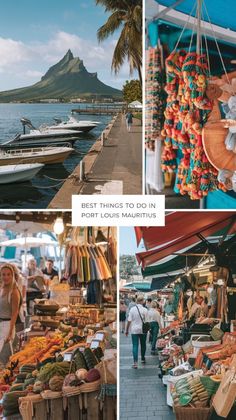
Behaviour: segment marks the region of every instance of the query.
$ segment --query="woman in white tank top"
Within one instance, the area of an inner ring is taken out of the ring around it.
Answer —
[[[20,294],[15,278],[15,274],[13,266],[10,264],[5,264],[0,267],[0,279],[1,283],[0,294],[0,353],[5,343],[9,342],[11,345],[15,335],[15,326],[17,318],[19,313],[20,301]]]

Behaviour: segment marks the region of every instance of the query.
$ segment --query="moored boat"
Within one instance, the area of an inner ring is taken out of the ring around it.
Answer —
[[[100,124],[99,122],[93,121],[82,120],[78,121],[77,119],[72,116],[67,120],[69,121],[62,121],[62,120],[58,118],[54,118],[54,120],[56,124],[48,127],[51,130],[55,130],[60,131],[65,129],[78,131],[83,132],[89,132]]]
[[[40,163],[32,163],[28,164],[8,165],[0,167],[0,184],[6,184],[22,182],[31,180],[44,166],[44,164]]]
[[[32,124],[31,121],[25,118],[21,118],[21,122],[23,126],[23,134],[19,134],[15,136],[15,138],[9,140],[1,144],[1,147],[4,148],[20,147],[47,146],[50,144],[58,144],[68,142],[73,144],[78,138],[80,131],[70,129],[64,129],[58,130],[50,129],[46,126],[47,127],[40,127],[40,129],[36,129]],[[26,127],[30,128],[29,129],[29,133],[26,133]]]
[[[15,149],[11,149],[7,151],[0,151],[0,166],[3,166],[11,164],[32,163],[39,163],[50,164],[61,163],[70,155],[74,148],[68,147],[60,147],[45,147],[31,148]]]

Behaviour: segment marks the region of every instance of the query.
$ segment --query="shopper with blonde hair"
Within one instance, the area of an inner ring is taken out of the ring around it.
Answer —
[[[1,283],[0,292],[0,352],[1,352],[5,343],[10,343],[11,348],[12,350],[12,342],[15,336],[15,326],[19,312],[20,307],[22,302],[21,294],[18,288],[17,283],[15,276],[15,267],[11,264],[5,264],[0,267],[0,279]]]

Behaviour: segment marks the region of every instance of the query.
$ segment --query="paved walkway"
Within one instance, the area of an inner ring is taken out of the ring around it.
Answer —
[[[119,115],[117,120],[114,125],[109,136],[109,140],[105,144],[87,176],[88,176],[89,182],[84,184],[80,193],[81,194],[99,194],[99,186],[104,188],[107,194],[107,188],[104,187],[112,188],[111,194],[115,194],[112,184],[117,190],[116,194],[142,194],[142,128],[140,120],[135,119],[130,133],[126,129],[125,117],[123,115]],[[100,180],[100,182],[95,180]]]
[[[137,370],[131,368],[133,360],[132,355],[131,338],[121,334],[120,337],[120,420],[132,420],[136,419],[141,420],[174,420],[175,416],[170,408],[166,405],[166,389],[159,378],[158,375],[157,356],[150,356],[150,347],[147,343],[146,364],[142,366],[139,360],[139,366]]]

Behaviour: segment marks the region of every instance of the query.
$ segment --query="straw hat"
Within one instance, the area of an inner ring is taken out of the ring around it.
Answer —
[[[226,169],[232,171],[236,171],[236,153],[233,152],[226,149],[225,140],[228,133],[227,120],[222,120],[218,121],[210,121],[204,126],[202,134],[203,146],[207,157],[210,162],[215,168],[219,170]]]

